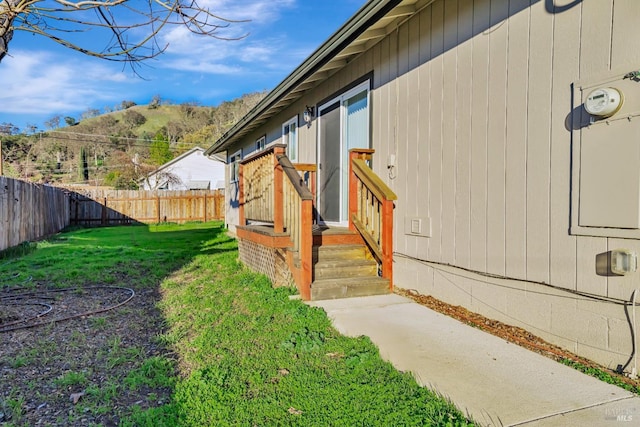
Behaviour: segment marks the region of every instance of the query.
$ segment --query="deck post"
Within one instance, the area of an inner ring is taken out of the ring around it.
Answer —
[[[241,162],[239,165],[238,178],[238,203],[239,225],[244,226],[246,225],[245,213],[244,204],[245,206],[244,193],[244,166]]]
[[[393,291],[393,216],[394,204],[392,200],[384,200],[382,204],[382,218],[383,223],[382,228],[381,242],[382,246],[382,277],[390,280],[389,283],[390,291]]]
[[[301,282],[299,291],[302,299],[306,301],[311,300],[312,266],[312,259],[313,237],[312,225],[313,219],[313,200],[303,200],[301,204],[300,233],[301,232],[299,253],[301,265],[300,276]]]
[[[357,231],[352,219],[353,215],[357,215],[358,197],[358,181],[354,171],[353,170],[353,160],[360,159],[367,161],[372,160],[372,156],[375,151],[376,150],[370,149],[359,148],[349,149],[349,173],[348,196],[348,215],[349,229],[352,231]]]
[[[353,216],[357,214],[357,203],[358,199],[357,190],[357,180],[355,174],[353,170],[353,160],[358,157],[358,152],[354,149],[349,151],[349,172],[348,195],[348,219],[349,229],[352,231],[356,231],[356,228],[353,222]]]
[[[284,232],[284,212],[283,189],[283,182],[284,176],[282,167],[278,161],[278,157],[285,154],[285,148],[281,146],[277,146],[273,148],[274,170],[274,208],[273,212],[274,216],[274,232],[279,233]]]

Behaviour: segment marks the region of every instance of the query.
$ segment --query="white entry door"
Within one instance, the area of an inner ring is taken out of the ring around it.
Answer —
[[[318,191],[318,222],[330,225],[346,225],[348,221],[348,194],[349,150],[353,148],[370,148],[369,135],[369,80],[322,105],[318,109]]]

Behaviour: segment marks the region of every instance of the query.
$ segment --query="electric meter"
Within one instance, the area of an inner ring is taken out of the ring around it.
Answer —
[[[621,108],[623,100],[621,92],[613,88],[598,88],[589,93],[585,102],[584,103],[585,110],[591,115],[601,117],[608,117],[616,113]]]

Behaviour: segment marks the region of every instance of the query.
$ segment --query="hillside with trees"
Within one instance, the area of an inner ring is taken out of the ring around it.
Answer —
[[[86,111],[78,118],[58,115],[45,122],[46,131],[24,133],[9,123],[0,124],[0,137],[3,147],[4,175],[40,183],[61,184],[83,184],[107,186],[123,189],[135,189],[140,179],[160,165],[196,146],[207,148],[229,129],[264,97],[267,92],[259,92],[244,95],[232,101],[226,101],[215,107],[201,106],[195,103],[173,104],[156,96],[146,105],[137,105],[131,101],[123,101],[115,107],[107,107],[103,111],[90,109]]]

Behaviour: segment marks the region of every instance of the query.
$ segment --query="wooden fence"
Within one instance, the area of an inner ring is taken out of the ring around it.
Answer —
[[[60,231],[70,224],[99,226],[138,223],[205,221],[224,219],[224,190],[173,191],[70,190],[44,185],[40,185],[0,176],[0,251],[18,245],[23,242],[42,239]]]
[[[70,223],[76,225],[118,225],[136,223],[148,223],[169,222],[182,223],[190,221],[206,221],[224,219],[224,190],[172,191],[116,190],[77,190],[71,195],[70,214]]]
[[[69,195],[65,190],[45,185],[39,185],[0,176],[0,250],[4,250],[10,247],[15,246],[23,242],[35,240],[57,233],[69,224]]]

